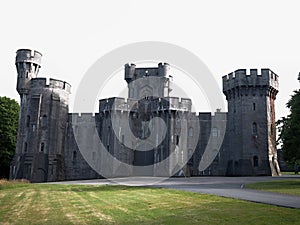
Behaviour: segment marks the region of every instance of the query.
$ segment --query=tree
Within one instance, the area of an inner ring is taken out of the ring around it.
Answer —
[[[19,109],[19,104],[14,100],[7,97],[0,97],[0,178],[8,178],[9,174],[9,169],[10,163],[14,155],[15,150],[16,146],[17,134],[18,125]]]
[[[293,166],[296,163],[300,163],[300,90],[296,90],[286,105],[290,110],[290,114],[286,117],[284,117],[277,121],[278,128],[279,134],[279,143],[282,143],[282,151],[283,157],[289,166]]]

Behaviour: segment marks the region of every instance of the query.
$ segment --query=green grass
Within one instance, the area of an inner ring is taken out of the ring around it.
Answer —
[[[279,193],[296,195],[300,196],[300,179],[294,179],[290,180],[283,180],[275,181],[261,182],[249,184],[246,185],[247,189],[248,188],[266,191],[275,192]]]
[[[299,210],[254,203],[208,195],[156,188],[140,187],[114,186],[93,186],[42,184],[10,183],[0,184],[0,224],[170,224],[174,225],[179,224],[286,224],[299,224],[300,218]]]

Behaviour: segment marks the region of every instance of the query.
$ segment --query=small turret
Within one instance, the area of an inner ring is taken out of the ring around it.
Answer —
[[[134,64],[126,64],[125,67],[125,80],[129,83],[134,77],[136,65]]]
[[[161,77],[167,77],[167,76],[169,72],[170,67],[168,63],[159,63],[158,66],[158,76]]]
[[[18,75],[17,86],[17,90],[20,95],[27,94],[28,92],[28,83],[32,78],[36,78],[40,67],[42,54],[37,51],[28,49],[19,49],[16,54],[16,60],[15,64],[17,69]]]

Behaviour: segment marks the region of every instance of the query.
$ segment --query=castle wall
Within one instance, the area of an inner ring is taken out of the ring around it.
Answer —
[[[80,115],[77,113],[68,113],[68,119],[65,138],[65,143],[63,156],[65,160],[65,174],[66,180],[90,179],[101,178],[101,176],[91,167],[82,154],[79,148],[77,143],[86,142],[92,142],[94,138],[98,136],[95,129],[95,117],[98,117],[98,115],[92,115],[92,113],[85,113]],[[96,153],[97,152],[90,150],[92,161],[96,161]],[[83,133],[79,128],[81,126],[87,126]]]
[[[99,178],[104,177],[141,176],[217,176],[278,175],[280,171],[277,160],[275,118],[275,100],[278,89],[278,76],[269,69],[262,69],[260,73],[252,68],[248,74],[243,68],[223,77],[223,90],[228,103],[228,113],[217,111],[213,116],[210,112],[197,115],[191,111],[192,101],[186,98],[170,97],[169,65],[160,63],[156,68],[138,68],[133,64],[125,66],[125,79],[128,84],[129,98],[111,98],[99,100],[99,112],[94,115],[90,113],[69,113],[68,104],[71,85],[63,81],[52,79],[47,83],[46,78],[36,78],[40,67],[41,55],[38,51],[24,49],[17,51],[16,64],[18,75],[17,89],[21,98],[21,104],[16,152],[12,163],[10,179],[24,178],[34,182]]]

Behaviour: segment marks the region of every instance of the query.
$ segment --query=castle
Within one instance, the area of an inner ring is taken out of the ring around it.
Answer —
[[[33,182],[100,178],[105,177],[138,176],[237,176],[280,175],[280,170],[277,159],[275,119],[275,99],[278,92],[278,76],[268,68],[260,71],[251,68],[249,75],[245,69],[240,69],[223,77],[223,92],[228,103],[228,112],[202,113],[197,114],[191,111],[192,101],[186,98],[170,97],[170,89],[169,64],[159,62],[158,67],[138,68],[133,64],[125,64],[125,79],[128,85],[128,99],[120,98],[100,99],[98,113],[69,113],[68,104],[71,86],[65,81],[37,77],[41,63],[42,54],[37,51],[25,49],[19,49],[16,56],[17,80],[17,90],[20,96],[20,113],[16,151],[10,168],[10,179],[27,179]]]

